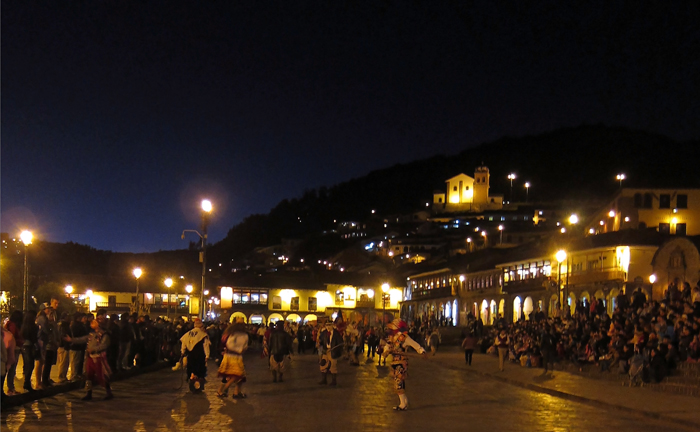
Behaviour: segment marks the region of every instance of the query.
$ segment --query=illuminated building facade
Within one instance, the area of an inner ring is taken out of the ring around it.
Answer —
[[[484,166],[479,166],[475,171],[474,178],[463,173],[446,180],[446,192],[441,191],[434,193],[433,200],[433,213],[482,212],[486,210],[498,210],[502,208],[503,204],[503,195],[489,195],[490,181],[490,174],[488,168]]]

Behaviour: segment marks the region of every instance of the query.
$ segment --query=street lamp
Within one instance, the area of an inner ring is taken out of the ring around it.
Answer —
[[[626,178],[625,174],[621,173],[617,175],[616,178],[620,183],[620,188],[622,188],[622,183]]]
[[[503,234],[504,226],[499,224],[498,229],[500,233],[500,243],[502,246]]]
[[[384,333],[385,331],[385,326],[386,316],[385,312],[386,300],[386,296],[389,291],[390,287],[391,286],[387,283],[383,283],[381,287],[383,293],[382,296],[382,307],[383,311],[382,318],[382,329]]]
[[[513,172],[506,177],[510,180],[510,200],[513,201],[513,180],[516,179],[516,176]]]
[[[68,295],[72,293],[73,291],[73,287],[70,285],[66,285],[64,289],[64,290]]]
[[[172,287],[173,283],[172,279],[171,278],[167,278],[164,282],[165,285],[168,289],[168,302],[167,317],[169,320],[170,316],[170,309],[171,299],[170,288]]]
[[[526,190],[526,204],[528,201],[529,197],[529,193],[530,183],[528,182],[526,182],[524,186],[525,186]]]
[[[135,308],[135,312],[138,314],[140,310],[139,293],[139,278],[141,277],[142,273],[142,272],[141,268],[134,268],[133,270],[133,274],[136,279],[136,293]]]
[[[571,214],[571,215],[569,218],[569,223],[572,225],[574,225],[578,223],[579,221],[579,219],[577,215],[575,214]]]
[[[28,245],[32,244],[33,235],[29,230],[25,230],[20,233],[20,238],[22,242],[25,246],[24,263],[24,296],[23,300],[24,311],[28,311],[28,266],[27,261]]]
[[[470,237],[469,236],[466,240],[469,248],[469,252],[473,251],[471,250],[472,246],[472,238]]]
[[[209,222],[209,216],[213,210],[213,206],[210,200],[204,199],[201,203],[202,214],[201,212],[202,225],[201,227],[202,233],[201,233],[196,230],[183,230],[181,237],[183,240],[185,237],[185,232],[191,232],[195,233],[201,238],[201,244],[200,261],[202,264],[202,283],[201,281],[202,288],[200,294],[200,317],[203,321],[205,318],[205,314],[204,310],[205,304],[204,300],[206,281],[206,248],[207,230]]]
[[[191,294],[193,291],[193,287],[192,285],[188,285],[185,287],[185,291],[189,294]]]
[[[562,262],[566,260],[567,254],[565,250],[560,250],[554,255],[558,263],[558,285],[557,287],[560,292],[561,306],[562,312],[564,307],[564,291],[561,287],[561,266]]]

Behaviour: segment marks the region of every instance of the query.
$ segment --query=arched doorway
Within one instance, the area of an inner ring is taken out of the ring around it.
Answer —
[[[480,315],[481,319],[484,324],[488,324],[489,322],[489,305],[488,301],[484,299],[481,304],[481,308]]]
[[[453,325],[456,326],[458,325],[459,317],[458,301],[455,299],[453,302],[453,306],[452,310],[454,311],[453,321]]]
[[[615,288],[613,288],[610,292],[608,297],[607,306],[607,311],[609,315],[613,315],[612,314],[617,306],[617,296],[619,295],[620,291],[619,289]]]
[[[452,303],[448,302],[445,305],[444,309],[445,311],[445,317],[448,321],[450,319],[452,315],[451,304]]]
[[[490,315],[490,320],[489,324],[493,325],[496,319],[498,311],[497,306],[495,300],[491,300],[490,307],[491,308]]]
[[[236,319],[242,319],[244,323],[248,323],[248,321],[247,316],[243,313],[239,311],[232,313],[229,320],[232,323],[236,321]]]
[[[265,319],[264,315],[251,315],[249,319],[249,322],[252,324],[262,324],[266,322]]]
[[[590,306],[591,302],[591,298],[590,294],[586,291],[583,291],[581,294],[580,299],[582,302],[583,304],[584,300],[586,304]]]
[[[268,324],[276,323],[278,321],[284,321],[284,319],[282,315],[278,313],[274,313],[270,315],[268,319]]]
[[[567,300],[567,304],[572,315],[573,316],[575,312],[576,302],[576,297],[575,293],[571,292],[570,292]]]
[[[313,314],[307,314],[304,318],[304,324],[308,324],[307,323],[311,324],[315,324],[318,320],[318,319],[317,315]]]
[[[556,313],[559,300],[558,296],[556,294],[552,294],[549,301],[549,311],[548,316],[550,317],[554,317]]]
[[[516,322],[520,320],[522,312],[521,305],[522,307],[522,302],[520,297],[516,296],[513,301],[513,322]]]
[[[505,317],[505,301],[506,300],[502,299],[499,301],[498,312],[498,317]]]
[[[293,322],[298,323],[301,321],[301,317],[297,314],[291,314],[286,317],[286,321],[290,321]]]
[[[529,320],[534,308],[532,298],[528,296],[525,300],[523,305],[523,309],[524,319]]]

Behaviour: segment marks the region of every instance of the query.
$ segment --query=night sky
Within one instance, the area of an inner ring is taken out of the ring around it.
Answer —
[[[536,7],[526,2],[462,1],[190,1],[114,1],[42,2],[2,1],[2,231],[14,234],[26,226],[42,239],[60,242],[73,241],[106,250],[140,252],[188,247],[179,237],[183,229],[198,227],[198,201],[207,196],[215,203],[209,241],[219,241],[233,225],[252,213],[266,213],[282,199],[300,196],[304,190],[339,183],[377,169],[438,154],[454,154],[469,147],[505,136],[536,134],[567,126],[600,123],[653,131],[681,140],[700,138],[700,2],[540,1]]]

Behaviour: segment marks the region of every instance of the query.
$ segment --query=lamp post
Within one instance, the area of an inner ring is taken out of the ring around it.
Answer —
[[[23,307],[24,311],[28,311],[28,266],[27,261],[28,245],[32,244],[33,234],[29,231],[26,230],[21,232],[20,237],[21,241],[25,246],[24,262],[23,287],[24,291],[23,300]]]
[[[622,188],[622,183],[626,178],[625,174],[623,173],[621,173],[617,175],[616,178],[619,182],[620,184],[620,188]]]
[[[510,180],[510,200],[513,201],[513,181],[516,177],[516,176],[513,172],[506,177]]]
[[[173,282],[171,278],[167,278],[164,282],[165,285],[168,289],[168,301],[167,316],[168,320],[170,319],[171,299],[171,295],[170,290],[171,286],[172,288]]]
[[[528,202],[529,198],[529,193],[530,183],[528,182],[526,182],[524,186],[525,186],[526,190],[526,203]]]
[[[206,281],[206,248],[207,230],[209,222],[209,216],[214,208],[210,200],[204,199],[201,203],[202,234],[196,230],[187,229],[182,232],[181,238],[184,239],[186,232],[192,232],[198,235],[201,240],[200,262],[202,263],[202,279],[201,286],[202,284],[200,295],[200,310],[199,314],[201,319],[204,320],[205,316],[204,307],[205,309],[205,301],[204,301]]]
[[[70,285],[66,285],[64,289],[64,290],[68,296],[69,295],[73,292],[73,287]]]
[[[384,283],[381,287],[382,291],[382,307],[383,311],[382,318],[382,328],[383,334],[385,331],[385,320],[386,322],[385,316],[386,296],[390,288],[389,284],[388,283]]]
[[[133,274],[136,279],[136,293],[135,308],[135,312],[138,314],[140,310],[139,293],[139,279],[142,274],[142,272],[141,268],[134,268],[133,270]]]
[[[504,226],[499,224],[498,229],[500,233],[500,243],[502,246],[503,242],[503,234]]]
[[[558,285],[557,287],[560,292],[560,299],[561,309],[563,312],[564,306],[564,291],[561,287],[561,268],[562,262],[566,260],[567,254],[565,250],[560,250],[556,253],[555,257],[558,263]]]

